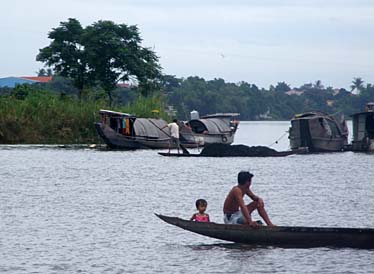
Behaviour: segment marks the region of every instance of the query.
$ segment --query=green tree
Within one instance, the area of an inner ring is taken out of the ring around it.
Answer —
[[[275,88],[275,91],[278,92],[282,92],[284,93],[291,90],[290,86],[287,83],[283,82],[278,82]]]
[[[36,60],[44,63],[49,67],[53,68],[54,72],[59,75],[73,80],[74,84],[79,89],[79,98],[86,82],[88,68],[85,55],[84,46],[82,42],[82,38],[84,31],[79,21],[70,17],[67,22],[61,22],[59,27],[55,28],[48,34],[48,38],[52,39],[50,45],[39,50],[39,54],[37,55]]]
[[[42,68],[41,69],[40,68],[38,72],[37,70],[37,75],[40,76],[53,76],[53,73],[51,69],[50,68],[46,69]]]
[[[37,61],[44,62],[47,66],[52,67],[57,74],[72,79],[75,86],[80,90],[79,97],[80,97],[85,86],[94,86],[99,85],[107,92],[110,105],[112,102],[112,90],[116,89],[116,84],[120,81],[124,81],[131,80],[139,84],[139,90],[146,95],[150,92],[159,88],[159,80],[161,76],[161,68],[158,62],[158,58],[152,50],[141,46],[141,39],[139,31],[136,26],[128,26],[124,24],[118,25],[110,21],[99,21],[83,29],[78,20],[70,18],[67,22],[61,22],[59,27],[55,28],[50,32],[48,37],[53,40],[50,45],[40,50],[37,56]]]
[[[158,58],[153,51],[140,45],[142,40],[137,26],[128,26],[124,24],[117,25],[111,21],[99,21],[85,29],[83,39],[89,70],[89,78],[91,82],[97,81],[108,94],[110,105],[112,101],[111,92],[119,81],[125,81],[132,80],[139,84],[139,89],[143,95],[148,95],[154,91],[159,89],[158,84],[161,77],[161,68],[158,62]]]
[[[324,89],[324,87],[321,80],[317,80],[313,86],[314,88],[320,90],[320,89]]]
[[[364,86],[363,87],[364,80],[363,82],[362,78],[358,77],[356,78],[354,78],[353,82],[352,80],[351,91],[352,91],[356,89],[359,91],[361,91],[362,90]]]

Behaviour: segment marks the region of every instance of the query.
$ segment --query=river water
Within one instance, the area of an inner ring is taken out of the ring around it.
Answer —
[[[252,186],[253,191],[264,199],[269,214],[274,224],[292,226],[374,227],[374,155],[350,152],[308,155],[296,155],[280,158],[176,158],[159,156],[156,151],[144,150],[130,152],[81,149],[62,149],[52,146],[0,146],[0,273],[374,273],[374,250],[323,248],[302,249],[250,246],[234,244],[201,236],[164,223],[154,216],[155,212],[189,219],[195,211],[194,203],[197,198],[205,198],[208,202],[208,212],[213,222],[222,222],[222,204],[227,192],[235,184],[238,171],[250,169],[255,175]],[[242,122],[237,133],[236,142],[248,145],[270,145],[282,136],[289,127],[289,122]],[[272,147],[282,151],[288,148],[287,134]]]

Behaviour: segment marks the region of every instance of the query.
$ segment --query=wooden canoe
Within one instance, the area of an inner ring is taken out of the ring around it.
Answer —
[[[374,249],[374,229],[364,228],[347,228],[313,227],[290,227],[282,226],[272,227],[262,226],[255,229],[245,225],[233,225],[197,222],[185,220],[175,217],[170,217],[156,214],[159,218],[168,223],[189,231],[206,236],[231,242],[263,246],[302,247],[300,248],[313,247],[342,247],[357,248]]]
[[[194,154],[187,154],[179,153],[181,154],[176,153],[160,152],[158,152],[159,155],[171,157],[283,157],[295,154],[297,154],[296,152],[292,151],[284,151],[280,152],[277,152],[273,154],[269,155],[221,155],[223,156],[218,155],[214,155]]]

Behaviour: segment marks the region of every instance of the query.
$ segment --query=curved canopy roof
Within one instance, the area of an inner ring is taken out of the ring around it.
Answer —
[[[161,130],[161,128],[162,128],[168,124],[164,121],[165,120],[159,119],[137,118],[134,123],[134,129],[136,136],[148,137],[153,138],[159,138],[163,139],[165,138],[169,138],[170,132],[169,128],[167,127]]]
[[[225,120],[217,118],[211,118],[207,119],[200,119],[190,120],[189,123],[192,129],[197,133],[201,133],[206,130],[207,130],[209,134],[221,134],[226,132],[230,132],[230,125]]]

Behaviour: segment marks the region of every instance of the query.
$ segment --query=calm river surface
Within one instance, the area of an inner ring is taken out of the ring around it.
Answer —
[[[206,198],[211,221],[222,222],[222,204],[227,192],[235,184],[238,171],[250,169],[255,175],[252,190],[264,199],[270,216],[274,223],[280,225],[354,227],[374,228],[374,155],[348,152],[310,155],[296,155],[280,158],[171,158],[159,156],[156,151],[142,150],[131,152],[82,149],[61,149],[54,147],[22,146],[0,146],[0,273],[374,273],[374,250],[318,248],[299,249],[238,245],[201,236],[164,223],[152,214],[155,212],[189,219],[195,211],[194,203],[197,198]],[[236,136],[236,142],[248,145],[269,145],[282,136],[289,127],[289,122],[242,122]],[[288,148],[287,134],[273,148],[283,150]]]

